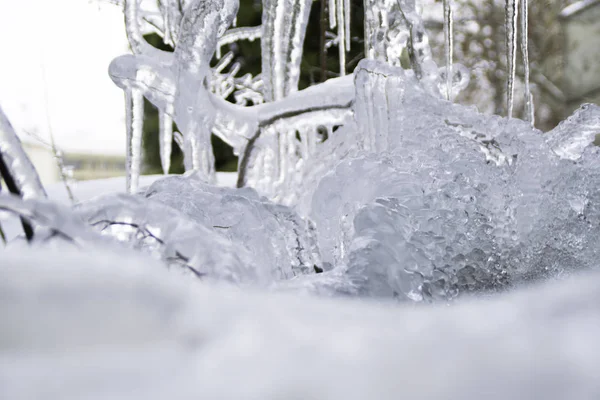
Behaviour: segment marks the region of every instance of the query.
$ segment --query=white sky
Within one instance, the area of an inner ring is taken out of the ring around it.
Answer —
[[[36,133],[44,139],[48,139],[47,107],[49,112],[51,127],[58,145],[62,150],[114,154],[124,154],[125,144],[124,109],[123,92],[115,86],[108,76],[108,65],[114,57],[128,52],[122,13],[120,7],[95,0],[0,0],[0,38],[2,38],[0,62],[0,104],[20,136],[27,141],[24,130]],[[48,108],[44,100],[44,69],[48,99]]]

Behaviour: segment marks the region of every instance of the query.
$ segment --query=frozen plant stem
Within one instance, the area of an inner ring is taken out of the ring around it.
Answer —
[[[48,134],[50,139],[50,146],[57,165],[62,182],[66,190],[68,197],[73,205],[76,201],[69,183],[61,151],[57,148],[53,133],[51,122],[49,109],[48,90],[45,69],[44,65],[42,63],[41,67],[43,86],[44,102]]]

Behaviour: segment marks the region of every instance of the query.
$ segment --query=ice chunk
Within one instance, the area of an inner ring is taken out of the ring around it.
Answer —
[[[585,149],[592,144],[598,135],[600,135],[600,107],[594,104],[584,104],[577,109],[574,113],[552,130],[546,134],[546,140],[553,149],[556,154],[562,158],[575,161],[580,159]]]
[[[168,264],[183,267],[203,278],[221,280],[239,284],[267,285],[274,278],[267,265],[256,264],[251,254],[245,249],[237,246],[214,229],[190,218],[183,212],[156,201],[137,196],[118,194],[98,198],[80,205],[76,208],[76,213],[97,231],[130,247],[143,250]]]
[[[314,273],[315,266],[319,269],[321,264],[316,243],[314,228],[309,221],[302,220],[291,208],[274,204],[259,196],[253,189],[248,188],[238,189],[213,187],[204,183],[194,175],[185,177],[170,177],[156,182],[147,190],[146,197],[181,211],[190,220],[207,227],[231,241],[234,245],[252,254],[253,264],[265,269],[273,279],[280,280],[303,274]]]

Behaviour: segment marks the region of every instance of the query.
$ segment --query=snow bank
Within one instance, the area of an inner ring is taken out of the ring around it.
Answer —
[[[4,324],[0,334],[0,397],[7,399],[200,399],[364,399],[433,398],[437,399],[596,398],[600,395],[599,365],[600,305],[600,275],[592,273],[488,299],[465,300],[451,307],[437,306],[416,307],[242,291],[233,287],[208,285],[183,277],[139,255],[65,252],[58,255],[42,251],[26,253],[8,252],[3,255],[4,266],[0,271],[0,316]]]

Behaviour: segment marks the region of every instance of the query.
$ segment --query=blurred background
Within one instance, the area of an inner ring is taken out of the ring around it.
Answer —
[[[0,65],[0,103],[25,145],[44,182],[51,183],[59,180],[59,172],[49,144],[52,133],[67,167],[76,181],[124,175],[125,153],[124,102],[122,91],[113,84],[106,71],[113,57],[129,52],[121,9],[113,0],[0,0],[0,34],[3,39],[3,56]],[[532,91],[535,104],[535,126],[544,131],[550,130],[583,102],[600,102],[600,0],[529,0],[529,47]],[[484,113],[506,114],[505,0],[454,0],[454,60],[471,70],[471,84],[455,101],[476,106]],[[312,5],[304,48],[300,89],[339,75],[338,49],[328,22],[328,0],[315,0]],[[443,66],[442,0],[421,0],[420,5],[436,61]],[[158,149],[158,115],[153,106],[146,102],[144,129],[145,174],[161,173]],[[346,70],[351,72],[363,56],[363,0],[351,0],[351,46],[346,56]],[[235,42],[221,52],[232,51],[241,67],[238,76],[250,73],[254,76],[260,73],[260,40]],[[256,0],[241,0],[236,26],[257,26],[261,24],[262,4]],[[237,159],[229,146],[213,136],[217,171],[236,171]],[[515,116],[525,117],[522,81],[523,71],[519,48],[517,77]],[[182,154],[174,143],[170,173],[183,173]],[[148,31],[147,40],[160,49],[170,50],[155,33]]]

